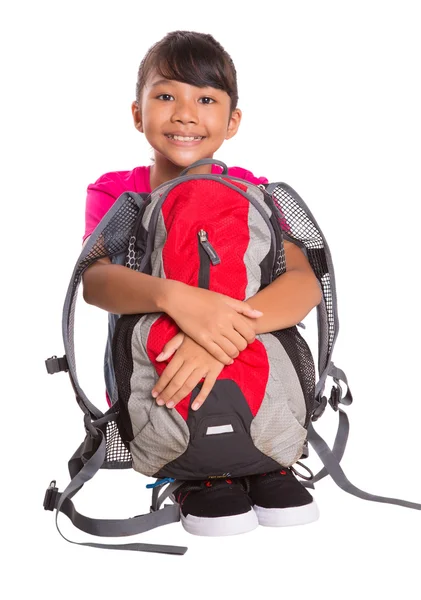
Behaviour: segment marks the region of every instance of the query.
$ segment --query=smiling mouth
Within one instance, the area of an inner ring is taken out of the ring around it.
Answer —
[[[173,140],[183,142],[190,142],[203,140],[205,136],[183,136],[177,135],[165,134],[167,138]]]

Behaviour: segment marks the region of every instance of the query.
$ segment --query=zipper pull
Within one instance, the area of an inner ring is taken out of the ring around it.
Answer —
[[[206,230],[205,232],[202,228],[198,233],[200,243],[203,248],[209,257],[213,266],[221,263],[220,259],[216,252],[208,240]]]

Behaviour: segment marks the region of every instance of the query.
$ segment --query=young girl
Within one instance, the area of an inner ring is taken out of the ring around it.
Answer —
[[[163,347],[159,360],[171,360],[152,390],[158,404],[170,410],[204,379],[203,386],[192,407],[196,411],[205,401],[224,366],[232,363],[257,335],[296,325],[320,302],[321,294],[318,282],[305,256],[297,246],[285,240],[286,273],[245,302],[208,290],[190,286],[178,281],[158,278],[111,263],[109,259],[100,259],[87,269],[83,277],[84,300],[114,314],[130,314],[164,312],[176,322],[181,331]],[[153,166],[138,167],[130,171],[107,173],[87,188],[85,241],[119,195],[126,191],[147,192],[176,177],[187,167],[198,160],[212,157],[225,141],[237,133],[242,115],[237,106],[238,97],[235,67],[229,55],[212,36],[193,32],[177,31],[169,34],[148,51],[139,68],[135,100],[132,105],[134,125],[144,135],[155,152]],[[246,480],[217,479],[210,482],[187,482],[176,491],[183,525],[189,532],[205,535],[222,535],[250,531],[259,523],[276,526],[311,522],[318,518],[317,507],[311,495],[295,478],[291,470],[286,468],[268,474],[251,476]],[[234,166],[227,173],[256,184],[268,182],[264,177],[256,178],[251,172]],[[218,173],[220,168],[206,165],[195,169],[193,173]]]

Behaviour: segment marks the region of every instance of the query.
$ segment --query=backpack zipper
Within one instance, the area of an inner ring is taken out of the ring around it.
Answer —
[[[153,241],[156,230],[159,214],[163,204],[168,195],[173,189],[184,181],[199,179],[198,176],[184,176],[177,179],[161,193],[152,211],[149,222],[147,240],[147,245],[145,251],[145,255],[140,264],[139,270],[142,271],[145,265],[150,259],[151,254],[153,250]],[[265,210],[251,194],[248,194],[237,188],[232,184],[216,175],[204,175],[202,179],[207,179],[217,181],[227,187],[234,190],[239,193],[244,197],[252,204],[262,217],[266,224],[271,234],[271,244],[275,248],[279,247],[279,238],[282,234],[279,224],[272,213],[272,218],[268,216]],[[275,270],[276,257],[274,252],[272,268],[273,273]],[[271,209],[273,214],[273,198],[265,192],[262,192],[270,198],[271,202]],[[150,204],[152,193],[149,196],[149,202],[144,204]],[[199,251],[205,250],[200,244]],[[236,180],[241,181],[239,178],[232,178]],[[163,189],[165,184],[162,184]],[[216,253],[214,255],[218,258]]]
[[[210,270],[210,264],[214,265],[218,265],[221,261],[217,253],[208,240],[207,232],[202,229],[198,231],[199,247],[199,256],[200,260],[199,273],[199,287],[209,290]]]

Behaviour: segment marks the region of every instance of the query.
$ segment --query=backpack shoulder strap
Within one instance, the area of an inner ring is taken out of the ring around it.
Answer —
[[[118,198],[97,226],[88,239],[77,261],[72,274],[64,303],[62,321],[62,332],[65,350],[65,356],[62,360],[67,368],[57,370],[67,370],[79,405],[85,414],[94,419],[100,418],[102,414],[89,400],[80,385],[77,376],[74,343],[74,322],[77,294],[85,270],[98,259],[108,257],[114,261],[126,256],[131,233],[140,209],[144,202],[146,195],[129,192],[125,192]],[[49,372],[54,372],[51,368]]]
[[[333,350],[339,330],[335,276],[333,264],[328,244],[320,227],[306,204],[293,188],[282,182],[268,184],[266,190],[271,196],[280,213],[280,221],[283,232],[284,238],[299,246],[305,253],[319,282],[322,293],[322,300],[317,307],[318,337],[318,363],[319,379],[316,384],[316,413],[318,408],[320,415],[327,403],[321,400],[327,376],[330,375],[336,379],[338,386],[341,379],[347,385],[346,376],[342,370],[336,368],[332,361]],[[345,403],[349,405],[353,399],[348,389]],[[336,396],[329,399],[333,402],[339,402]]]

